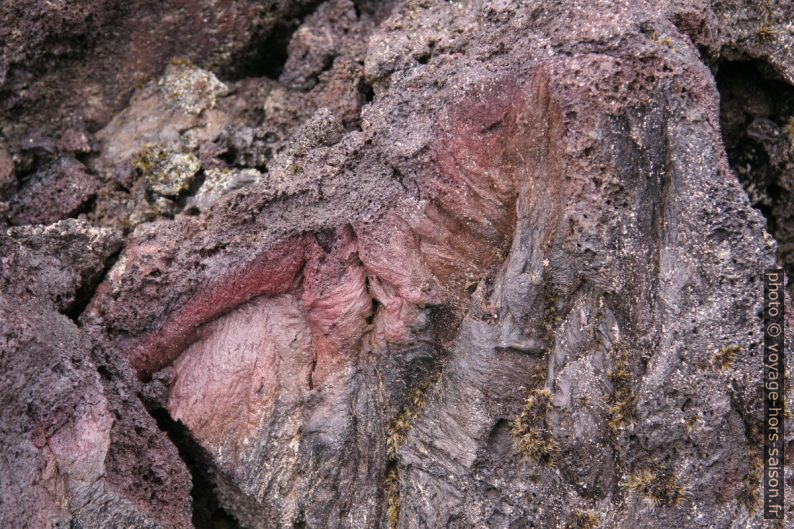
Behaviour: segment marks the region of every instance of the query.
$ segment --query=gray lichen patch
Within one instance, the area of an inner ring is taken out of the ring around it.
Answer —
[[[174,197],[187,190],[200,168],[200,162],[194,154],[175,152],[159,146],[145,146],[137,155],[132,166],[142,175],[146,177],[148,189],[160,195]]]
[[[186,113],[193,114],[200,114],[203,110],[214,108],[218,98],[229,93],[229,88],[211,72],[198,68],[188,61],[174,58],[166,69],[164,74],[158,83],[158,87],[168,101],[174,104]]]

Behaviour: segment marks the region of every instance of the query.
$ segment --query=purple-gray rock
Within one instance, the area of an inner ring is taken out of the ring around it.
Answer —
[[[0,251],[2,342],[2,441],[16,455],[0,469],[0,521],[10,526],[26,516],[31,527],[352,528],[412,529],[461,528],[761,528],[762,401],[762,269],[778,265],[794,272],[794,58],[793,7],[774,2],[402,1],[273,2],[273,10],[229,0],[202,21],[178,29],[171,7],[104,2],[84,8],[40,5],[31,13],[0,11],[2,19],[37,25],[36,9],[61,22],[11,40],[2,56],[14,67],[0,85],[19,94],[0,114],[11,166]],[[83,55],[39,53],[33,46],[117,20],[130,31],[62,45]],[[187,2],[181,16],[202,18],[204,2]],[[93,99],[51,99],[59,91],[96,94]],[[46,65],[61,73],[36,77],[27,93],[19,88]],[[794,449],[790,424],[785,433],[789,466]],[[794,473],[786,471],[789,521]],[[150,53],[135,55],[140,42],[153,42]],[[108,53],[115,50],[120,65],[108,66]],[[64,196],[65,173],[76,182]]]

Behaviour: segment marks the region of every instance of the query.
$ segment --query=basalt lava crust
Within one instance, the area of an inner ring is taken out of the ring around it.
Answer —
[[[0,90],[19,94],[0,109],[0,272],[2,441],[12,455],[0,460],[0,525],[11,527],[93,527],[301,529],[569,528],[761,528],[759,446],[762,422],[760,270],[792,265],[771,235],[787,238],[794,146],[794,39],[792,6],[736,2],[428,2],[328,0],[214,5],[198,31],[176,32],[171,7],[101,2],[77,13],[53,4],[27,40],[16,34],[0,58]],[[55,53],[47,35],[88,33],[93,24],[107,31]],[[193,20],[210,8],[192,0],[176,10]],[[749,70],[768,77],[750,84],[734,77]],[[762,86],[764,96],[741,98],[742,86]],[[6,20],[22,20],[25,2],[13,0],[16,9]],[[117,18],[129,32],[111,32]],[[108,60],[118,46],[120,66]]]
[[[323,433],[329,425],[305,420],[326,400],[346,399],[355,389],[356,370],[372,356],[392,347],[403,347],[417,340],[417,332],[434,325],[429,307],[446,307],[451,315],[445,325],[456,326],[467,309],[472,289],[489,270],[493,272],[514,230],[517,163],[506,153],[515,148],[515,134],[532,138],[531,128],[546,131],[544,110],[528,117],[517,87],[511,95],[495,102],[479,93],[466,99],[451,111],[450,126],[456,133],[438,131],[443,140],[432,152],[440,171],[438,177],[418,182],[422,194],[432,198],[406,200],[399,209],[387,210],[377,219],[290,238],[235,269],[212,277],[192,292],[155,329],[134,340],[123,338],[117,344],[143,379],[172,364],[173,381],[166,407],[171,415],[184,423],[229,479],[262,510],[275,497],[271,490],[255,490],[255,485],[277,479],[280,468],[270,470],[266,460],[257,465],[259,472],[249,477],[250,463],[270,448],[261,444],[275,434],[299,447],[306,429],[313,426]],[[114,301],[103,297],[101,287],[88,310],[89,317]],[[147,253],[128,246],[123,267],[136,267],[136,257]],[[349,448],[335,440],[336,445],[324,458],[336,459]],[[367,524],[374,524],[380,514],[376,504],[372,512],[362,512]],[[244,515],[255,526],[268,526],[256,520],[256,510]],[[386,426],[379,421],[377,440],[383,440]],[[546,91],[542,80],[526,90]],[[344,429],[354,428],[350,417]],[[293,518],[299,513],[278,513]],[[522,348],[523,341],[508,346]]]

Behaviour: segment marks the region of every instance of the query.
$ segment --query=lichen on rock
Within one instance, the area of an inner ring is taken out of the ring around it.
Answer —
[[[159,80],[157,85],[164,95],[167,101],[171,102],[186,113],[198,114],[206,109],[211,109],[215,108],[218,98],[226,95],[229,91],[229,87],[218,79],[214,73],[198,68],[188,61],[175,59],[166,68],[164,74]]]
[[[192,153],[180,153],[157,145],[144,147],[137,155],[132,166],[146,178],[147,186],[152,192],[169,197],[175,197],[188,189],[200,168],[200,163],[197,157]]]

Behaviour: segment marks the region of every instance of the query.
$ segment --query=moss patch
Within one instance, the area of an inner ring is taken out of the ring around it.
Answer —
[[[388,472],[386,478],[385,488],[387,500],[387,517],[389,529],[395,529],[399,520],[400,508],[399,483],[398,471],[395,467],[391,467]]]
[[[747,446],[749,460],[748,471],[741,483],[737,496],[738,501],[747,509],[748,513],[753,514],[761,507],[761,480],[763,472],[763,459],[761,456],[760,450],[751,443]]]
[[[557,443],[551,431],[547,428],[546,415],[551,407],[551,393],[545,389],[535,389],[530,392],[520,415],[514,423],[512,431],[514,445],[519,454],[525,457],[536,461],[549,467],[554,466],[554,462],[559,451]]]
[[[600,517],[596,512],[587,510],[575,509],[572,514],[572,520],[565,525],[565,529],[598,529],[600,521]]]
[[[623,344],[618,343],[609,351],[614,363],[613,369],[609,372],[608,377],[615,391],[609,400],[610,405],[607,411],[609,419],[608,424],[612,430],[617,431],[627,427],[632,428],[636,421],[636,396],[631,386],[631,374],[629,363],[628,351]]]
[[[735,344],[723,347],[712,357],[712,365],[721,370],[729,369],[733,364],[737,355],[741,350],[740,346]]]
[[[430,386],[432,381],[429,381],[412,390],[409,397],[409,403],[406,407],[393,423],[388,427],[386,443],[387,447],[387,455],[390,460],[396,459],[396,453],[399,448],[405,441],[414,421],[424,407],[425,403],[426,392]]]
[[[641,496],[653,506],[679,507],[687,495],[687,488],[679,483],[677,476],[671,471],[661,468],[654,463],[630,474],[624,485],[626,489]]]
[[[761,42],[767,42],[771,40],[775,37],[775,29],[774,27],[775,23],[771,0],[760,0],[759,5],[761,13],[761,22],[756,35],[758,40]]]

